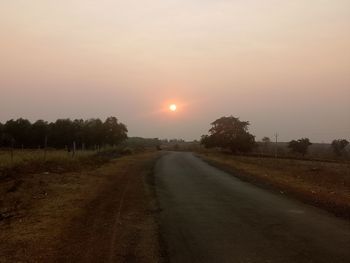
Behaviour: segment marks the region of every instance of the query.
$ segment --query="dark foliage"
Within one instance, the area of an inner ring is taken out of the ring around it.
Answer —
[[[307,154],[308,148],[311,144],[312,146],[312,144],[308,138],[302,138],[298,140],[293,140],[289,142],[288,146],[293,152],[298,153],[304,156],[305,156],[306,152]]]
[[[127,139],[127,127],[122,123],[118,122],[117,118],[113,117],[109,117],[103,122],[99,119],[91,119],[87,120],[79,119],[74,120],[66,119],[59,119],[51,123],[41,120],[39,120],[33,123],[25,119],[10,120],[3,124],[0,123],[0,147],[31,148],[44,147],[46,146],[58,148],[71,148],[74,141],[77,147],[94,148],[106,145],[116,145]]]
[[[345,149],[349,143],[346,139],[336,139],[338,140],[333,140],[331,145],[334,152],[337,156],[340,156],[344,154],[345,153]]]
[[[262,138],[262,142],[265,144],[267,144],[271,143],[271,139],[270,138],[265,136],[265,137]]]
[[[255,137],[251,134],[248,131],[249,122],[245,121],[241,121],[237,118],[231,116],[229,117],[223,117],[211,123],[212,127],[209,131],[209,135],[203,135],[201,139],[201,144],[208,148],[218,147],[222,148],[227,149],[234,153],[243,152],[249,152],[254,148],[255,144]]]

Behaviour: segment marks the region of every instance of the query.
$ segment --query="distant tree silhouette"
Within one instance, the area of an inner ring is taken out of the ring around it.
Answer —
[[[1,145],[3,140],[4,134],[4,126],[0,121],[0,145]]]
[[[49,131],[49,126],[47,122],[42,120],[39,120],[32,124],[31,129],[31,142],[30,146],[33,147],[44,147],[45,143],[45,139],[47,138]]]
[[[15,146],[19,148],[24,147],[28,145],[30,145],[30,140],[31,140],[30,136],[31,132],[31,124],[28,120],[21,118],[20,119],[14,120],[12,119],[6,122],[4,126],[4,132],[13,142]]]
[[[262,142],[266,144],[270,143],[271,142],[270,138],[265,136],[265,137],[262,138]]]
[[[106,119],[106,120],[103,124],[105,135],[106,143],[110,145],[116,145],[123,141],[127,138],[127,129],[125,125],[121,123],[119,123],[117,118],[114,117],[110,117]]]
[[[127,127],[122,123],[118,122],[117,118],[113,117],[108,117],[104,123],[99,119],[91,119],[87,120],[79,119],[74,120],[66,119],[59,119],[54,122],[49,123],[40,119],[32,124],[29,121],[21,118],[16,120],[10,120],[3,124],[0,123],[0,147],[8,147],[13,146],[18,148],[23,147],[30,148],[35,147],[43,147],[47,141],[49,147],[62,148],[71,148],[74,142],[76,146],[82,147],[83,145],[87,148],[96,148],[97,146],[110,145],[116,145],[127,139]]]
[[[5,133],[5,128],[4,124],[0,123],[0,146],[3,146],[8,147],[11,143],[11,139],[12,137],[8,134]]]
[[[345,149],[349,143],[346,139],[336,139],[338,140],[333,140],[331,146],[333,150],[334,153],[338,156],[344,155]]]
[[[265,153],[268,151],[271,141],[270,138],[265,136],[265,137],[262,138],[262,147],[264,148],[262,148]]]
[[[249,121],[240,121],[238,118],[231,116],[228,117],[222,117],[218,119],[211,123],[212,127],[209,131],[209,135],[203,135],[201,138],[201,144],[208,148],[219,147],[223,148],[228,149],[233,153],[242,152],[249,152],[254,148],[255,144],[255,137],[248,132]]]
[[[289,148],[294,152],[296,153],[300,153],[304,157],[308,150],[308,147],[313,144],[308,140],[308,138],[302,138],[298,140],[293,140],[289,142],[288,147]]]
[[[48,137],[49,145],[58,148],[70,147],[72,144],[74,140],[74,133],[73,122],[69,119],[59,119],[55,121],[57,122],[51,123],[49,125],[50,132]]]
[[[105,138],[103,123],[100,119],[90,119],[85,121],[84,126],[84,140],[87,147],[92,148],[90,147],[95,147],[98,145],[103,145],[105,142],[104,138]]]

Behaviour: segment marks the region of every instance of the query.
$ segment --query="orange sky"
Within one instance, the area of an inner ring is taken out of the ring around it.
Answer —
[[[116,116],[129,127],[130,134],[149,137],[197,139],[208,130],[210,122],[224,115],[233,115],[252,122],[252,131],[259,139],[263,136],[271,136],[278,130],[282,141],[306,136],[315,141],[329,141],[335,138],[350,137],[350,1],[340,0],[277,1],[239,0],[234,1],[224,0],[170,0],[128,1],[106,0],[95,1],[85,0],[56,1],[42,0],[13,0],[0,2],[0,121],[20,117],[52,120],[63,117],[80,118]],[[170,103],[180,103],[179,110],[175,115],[163,110]]]

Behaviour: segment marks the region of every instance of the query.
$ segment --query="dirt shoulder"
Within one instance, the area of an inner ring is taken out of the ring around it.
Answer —
[[[127,156],[116,159],[94,170],[69,173],[47,173],[26,175],[16,179],[0,182],[2,194],[0,205],[3,217],[0,221],[0,254],[1,262],[124,262],[128,261],[145,262],[157,262],[161,261],[158,237],[158,230],[153,214],[156,210],[152,195],[145,182],[147,175],[151,172],[159,154],[154,152]]]
[[[212,165],[231,173],[235,176],[243,180],[277,191],[283,194],[292,196],[302,201],[319,207],[325,209],[338,216],[346,218],[350,218],[350,164],[346,163],[339,163],[315,162],[308,160],[296,160],[282,159],[236,156],[218,153],[197,153],[198,156]]]

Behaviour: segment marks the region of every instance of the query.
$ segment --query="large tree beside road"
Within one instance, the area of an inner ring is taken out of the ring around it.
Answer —
[[[207,148],[220,147],[220,148],[229,149],[232,153],[247,152],[251,151],[255,145],[255,136],[254,136],[248,132],[248,126],[251,124],[247,121],[242,121],[238,118],[231,116],[227,117],[222,117],[214,121],[210,130],[208,135],[203,135],[201,139],[201,143]]]

